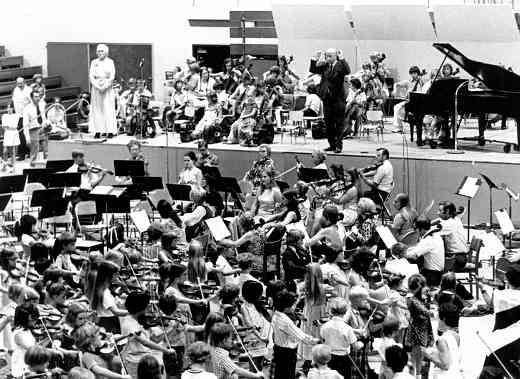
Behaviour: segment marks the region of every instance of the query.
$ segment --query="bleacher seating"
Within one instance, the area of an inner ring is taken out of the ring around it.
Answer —
[[[42,74],[42,66],[31,66],[27,67],[12,69],[6,69],[0,70],[0,82],[10,81],[14,81],[18,77],[22,77],[26,79],[31,79],[36,74]]]
[[[76,100],[78,97],[81,91],[80,87],[74,86],[69,87],[61,87],[47,90],[46,95],[46,101],[48,102],[52,101],[53,98],[58,97],[64,100]],[[8,95],[0,96],[0,109],[6,109],[7,105],[11,99],[11,94]]]
[[[1,57],[0,60],[0,68],[2,69],[17,68],[21,68],[23,65],[23,56],[10,56],[8,57]]]
[[[47,89],[52,89],[60,87],[62,83],[62,80],[60,76],[52,76],[42,79]],[[8,82],[0,82],[0,96],[7,95],[11,94],[16,84],[16,81],[10,81]],[[28,79],[25,83],[30,85],[32,83],[32,79]]]

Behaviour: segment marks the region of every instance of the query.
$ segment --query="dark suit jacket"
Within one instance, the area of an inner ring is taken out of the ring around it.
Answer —
[[[285,277],[286,281],[297,279],[303,279],[305,275],[306,269],[306,265],[310,263],[310,259],[306,251],[296,252],[294,246],[289,246],[285,251],[282,257],[282,263],[285,273]]]
[[[321,81],[318,90],[318,94],[324,102],[340,101],[345,102],[346,98],[344,83],[344,76],[350,74],[350,69],[346,61],[343,59],[338,60],[333,66],[327,63],[321,65],[317,65],[317,61],[312,58],[310,65],[309,71],[314,74],[321,74]]]

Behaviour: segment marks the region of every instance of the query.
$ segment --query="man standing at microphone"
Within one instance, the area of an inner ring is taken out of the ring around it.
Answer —
[[[345,131],[344,122],[345,117],[346,97],[344,86],[344,76],[350,74],[350,68],[345,60],[341,51],[334,49],[328,49],[325,53],[319,50],[311,60],[309,71],[314,74],[319,74],[322,78],[319,87],[318,94],[323,101],[324,119],[327,130],[327,138],[330,146],[325,150],[340,153],[343,147],[343,136]]]

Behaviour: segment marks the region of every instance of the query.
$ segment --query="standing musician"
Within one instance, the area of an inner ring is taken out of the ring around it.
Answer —
[[[208,142],[202,139],[198,141],[198,147],[197,160],[195,165],[200,169],[204,167],[219,167],[219,159],[216,154],[212,153],[208,150]]]
[[[384,203],[393,189],[394,185],[394,172],[392,164],[389,159],[389,151],[385,148],[378,148],[376,151],[376,163],[374,167],[370,167],[370,172],[375,172],[372,179],[367,178],[368,174],[360,170],[360,177],[371,189],[363,195],[372,199],[376,204],[381,205]]]

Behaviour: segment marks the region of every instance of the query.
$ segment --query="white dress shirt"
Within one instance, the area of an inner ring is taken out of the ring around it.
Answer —
[[[393,171],[393,167],[389,160],[385,160],[382,165],[377,168],[374,176],[373,181],[377,186],[377,190],[383,191],[389,193],[392,191],[394,184],[393,175],[394,175]]]
[[[444,242],[441,236],[437,232],[436,234],[430,235],[420,240],[418,244],[414,247],[410,248],[407,254],[416,257],[424,256],[424,268],[428,270],[439,271],[443,271],[444,267],[445,256],[444,247]]]
[[[459,217],[455,217],[445,220],[441,220],[441,224],[442,228],[440,234],[446,236],[446,244],[447,252],[451,254],[456,253],[467,253],[466,238],[466,234],[462,222]]]
[[[324,344],[328,345],[331,349],[331,353],[335,355],[345,356],[350,353],[350,346],[357,341],[357,337],[355,335],[352,327],[348,325],[345,319],[338,316],[334,316],[321,327],[320,332],[320,337],[324,340]]]

